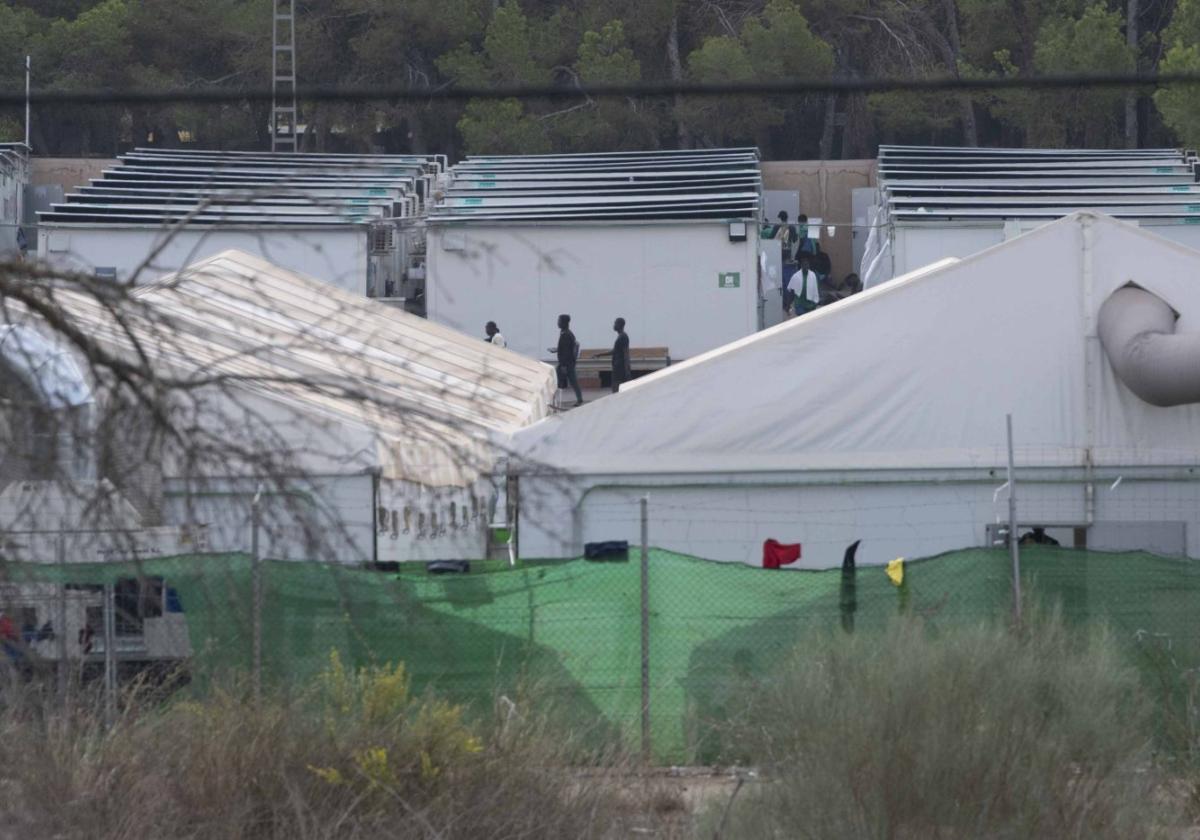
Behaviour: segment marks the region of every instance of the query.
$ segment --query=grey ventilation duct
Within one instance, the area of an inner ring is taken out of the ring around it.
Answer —
[[[1162,407],[1200,403],[1200,333],[1179,334],[1175,332],[1176,314],[1165,301],[1144,289],[1129,286],[1116,290],[1105,302],[1099,311],[1098,330],[1101,344],[1117,376],[1124,385],[1145,402]]]

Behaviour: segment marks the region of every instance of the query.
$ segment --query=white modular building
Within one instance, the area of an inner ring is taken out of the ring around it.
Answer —
[[[446,192],[430,211],[427,244],[427,315],[431,320],[477,335],[488,321],[496,321],[512,349],[545,360],[558,340],[557,315],[571,314],[573,331],[583,348],[611,348],[613,319],[624,316],[633,346],[664,348],[671,359],[686,359],[761,329],[763,296],[759,281],[758,220],[761,190],[758,155],[753,149],[515,157],[472,157],[451,169]]]
[[[11,258],[22,250],[19,246],[18,233],[24,221],[24,192],[30,181],[29,148],[22,143],[0,143],[0,259]],[[33,243],[26,242],[26,248],[32,247]]]
[[[554,392],[554,373],[541,363],[246,254],[228,251],[136,291],[118,320],[104,298],[63,288],[56,299],[72,323],[114,359],[149,365],[159,382],[171,382],[164,409],[181,436],[141,436],[136,410],[116,405],[112,384],[103,382],[105,368],[61,356],[79,354],[39,319],[10,307],[5,326],[16,337],[32,329],[47,340],[0,341],[0,371],[20,382],[44,410],[61,405],[89,405],[97,456],[76,471],[81,478],[107,480],[140,510],[143,526],[174,525],[202,533],[209,551],[247,551],[251,543],[251,503],[257,496],[261,514],[260,551],[277,559],[317,559],[356,564],[486,557],[492,522],[505,519],[504,508],[494,512],[504,487],[490,478],[513,432],[546,415]],[[16,440],[7,449],[29,448],[30,441]]]
[[[349,291],[373,297],[404,298],[407,285],[423,281],[424,245],[421,217],[445,166],[443,157],[314,155],[138,149],[120,158],[120,164],[40,214],[37,241],[38,256],[52,267],[138,283],[150,282],[204,258],[232,249],[255,254],[290,270],[302,272]]]
[[[538,423],[516,435],[521,555],[528,557],[576,557],[588,542],[640,540],[639,500],[647,497],[649,544],[713,560],[758,564],[765,539],[802,544],[801,568],[834,567],[857,540],[859,562],[875,563],[994,543],[997,522],[1007,521],[1006,415],[1012,415],[1020,527],[1042,527],[1067,545],[1200,556],[1200,262],[1200,252],[1101,214],[1077,213],[964,259],[948,259],[621,387],[618,394]]]
[[[1101,149],[1022,149],[880,146],[878,162],[878,186],[873,204],[864,215],[870,227],[858,271],[868,287],[948,257],[965,257],[1078,210],[1092,210],[1139,225],[1165,238],[1200,249],[1200,193],[1195,152],[1172,149],[1115,150]]]

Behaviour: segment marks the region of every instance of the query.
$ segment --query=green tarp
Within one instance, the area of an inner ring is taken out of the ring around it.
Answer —
[[[579,722],[594,722],[605,732],[618,727],[636,748],[640,716],[640,573],[635,551],[628,562],[575,561],[475,566],[469,575],[431,576],[416,568],[398,575],[302,563],[265,563],[264,656],[266,681],[306,685],[324,666],[332,649],[357,665],[404,660],[417,688],[429,687],[463,703],[490,704],[496,696],[552,698]],[[654,550],[649,563],[651,714],[654,751],[660,761],[705,759],[708,727],[735,714],[744,694],[770,675],[796,641],[814,628],[843,633],[846,600],[841,593],[841,571],[774,571],[710,562]],[[1200,665],[1200,564],[1137,553],[1103,554],[1034,547],[1022,551],[1024,584],[1047,603],[1059,603],[1070,621],[1105,620],[1133,656],[1165,658],[1180,669]],[[1009,615],[1011,605],[1009,556],[1005,551],[968,550],[905,564],[905,592],[895,586],[880,567],[859,568],[855,596],[854,632],[878,631],[902,608],[925,617],[933,628]],[[245,555],[153,559],[137,566],[142,575],[162,574],[180,595],[195,652],[192,667],[198,684],[224,670],[250,666],[250,568]],[[131,566],[66,566],[70,582],[99,582],[130,573]],[[51,580],[60,574],[54,566],[6,567],[9,577]]]

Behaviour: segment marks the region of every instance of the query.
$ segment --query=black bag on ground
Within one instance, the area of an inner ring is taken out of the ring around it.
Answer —
[[[586,543],[584,547],[585,558],[591,560],[605,560],[628,559],[628,541],[604,541],[598,542]]]

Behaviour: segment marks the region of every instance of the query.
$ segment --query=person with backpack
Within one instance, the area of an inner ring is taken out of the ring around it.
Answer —
[[[559,340],[556,348],[549,348],[549,352],[556,352],[558,380],[558,388],[572,387],[576,396],[576,406],[583,405],[583,400],[581,390],[577,380],[576,365],[579,353],[579,345],[569,325],[571,318],[569,314],[561,314],[558,318],[557,325],[560,330]]]

